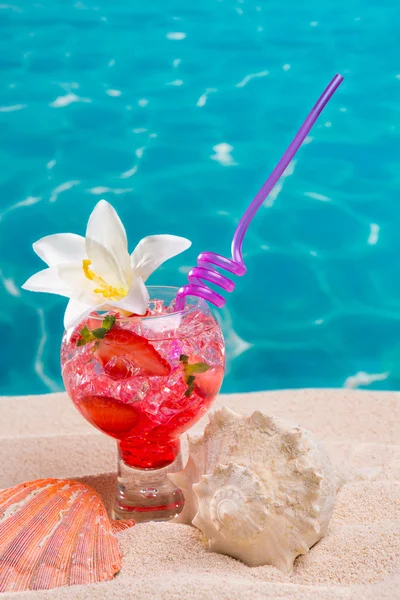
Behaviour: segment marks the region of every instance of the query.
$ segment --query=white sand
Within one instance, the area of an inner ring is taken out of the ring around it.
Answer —
[[[225,404],[244,413],[260,407],[269,413],[283,416],[313,431],[316,436],[323,440],[340,472],[350,479],[339,492],[336,507],[327,536],[306,555],[296,560],[294,573],[289,578],[270,566],[250,568],[231,558],[207,552],[201,533],[191,527],[168,523],[152,523],[139,525],[118,535],[124,558],[123,569],[113,581],[92,586],[60,588],[46,592],[7,593],[0,596],[5,599],[92,600],[124,599],[197,600],[214,599],[233,600],[242,599],[329,600],[333,599],[376,600],[400,600],[400,394],[382,392],[301,390],[221,396],[217,404]],[[113,441],[96,432],[80,417],[64,394],[1,399],[0,444],[1,469],[0,487],[7,487],[28,479],[51,476],[80,478],[99,490],[109,507],[112,501],[114,486],[115,449]]]

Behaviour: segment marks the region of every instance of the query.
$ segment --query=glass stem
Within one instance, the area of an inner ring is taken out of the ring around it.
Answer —
[[[167,475],[182,470],[182,458],[180,449],[172,463],[158,469],[141,469],[130,466],[123,459],[123,453],[118,443],[118,476],[117,491],[114,506],[114,518],[119,519],[128,519],[133,518],[138,522],[170,520],[181,512],[184,502],[182,493],[178,487],[170,481]]]

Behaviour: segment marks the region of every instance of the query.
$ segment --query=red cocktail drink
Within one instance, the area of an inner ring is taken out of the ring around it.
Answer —
[[[172,288],[150,288],[153,299],[145,317],[125,316],[111,312],[101,316],[93,313],[71,331],[65,333],[62,348],[62,374],[67,391],[81,414],[97,428],[118,440],[120,455],[120,478],[116,509],[117,516],[141,513],[141,521],[153,518],[168,518],[179,511],[183,501],[180,493],[167,478],[167,473],[180,469],[180,435],[204,415],[216,397],[222,384],[225,356],[224,343],[220,328],[205,302],[200,300],[177,313],[168,306],[177,291]]]

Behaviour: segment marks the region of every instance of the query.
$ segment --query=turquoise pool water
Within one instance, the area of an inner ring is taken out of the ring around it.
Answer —
[[[336,71],[346,78],[286,175],[254,222],[245,243],[248,274],[237,282],[237,288],[220,314],[228,347],[228,372],[223,389],[227,392],[307,386],[352,386],[364,384],[383,389],[400,388],[400,64],[397,51],[400,20],[397,0],[339,0],[334,3],[245,0],[204,0],[200,3],[154,0],[148,6],[139,0],[15,1],[0,5],[0,329],[1,333],[0,386],[1,394],[25,394],[61,389],[58,353],[65,299],[20,291],[20,284],[42,266],[30,245],[42,235],[65,231],[83,233],[87,217],[100,197],[113,203],[126,225],[131,243],[150,233],[176,233],[192,238],[193,248],[155,274],[152,283],[181,284],[200,250],[227,254],[236,222],[281,155],[311,105]]]

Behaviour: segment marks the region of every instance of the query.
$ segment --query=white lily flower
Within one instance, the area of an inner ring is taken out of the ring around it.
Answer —
[[[88,314],[94,310],[106,310],[111,307],[140,315],[145,314],[149,301],[149,296],[145,283],[148,278],[162,263],[189,248],[192,243],[185,238],[172,235],[154,235],[142,239],[130,257],[128,250],[126,231],[115,209],[106,200],[101,200],[95,207],[89,219],[85,237],[70,233],[50,235],[41,239],[33,245],[34,252],[49,266],[28,279],[22,287],[26,290],[53,293],[70,298],[64,317],[64,325],[66,329],[75,325]]]

